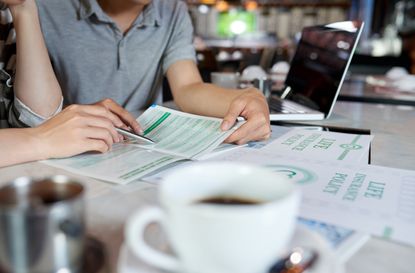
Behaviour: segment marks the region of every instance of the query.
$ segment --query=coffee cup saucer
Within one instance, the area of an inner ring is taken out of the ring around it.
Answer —
[[[325,239],[315,232],[308,229],[300,225],[297,225],[293,238],[287,248],[287,251],[295,247],[307,247],[316,250],[318,253],[318,259],[312,268],[306,272],[313,273],[332,273],[334,272],[341,273],[345,272],[343,266],[336,258],[333,251],[328,244]],[[149,265],[134,255],[124,241],[120,249],[117,267],[117,273],[162,273],[167,272]]]

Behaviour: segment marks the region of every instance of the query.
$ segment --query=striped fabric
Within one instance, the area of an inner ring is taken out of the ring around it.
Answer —
[[[0,128],[17,127],[26,127],[19,119],[19,113],[15,108],[13,102],[14,97],[13,90],[13,77],[15,73],[16,57],[15,32],[13,26],[11,12],[6,8],[5,4],[0,2]]]

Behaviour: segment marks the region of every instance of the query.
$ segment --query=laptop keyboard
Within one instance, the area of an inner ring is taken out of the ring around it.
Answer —
[[[283,100],[279,98],[272,97],[268,99],[269,108],[272,110],[277,112],[289,114],[289,113],[294,114],[303,114],[309,111],[306,109],[296,104],[286,100]]]

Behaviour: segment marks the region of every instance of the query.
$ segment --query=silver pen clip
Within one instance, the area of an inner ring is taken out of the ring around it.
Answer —
[[[139,135],[133,132],[120,128],[116,127],[116,131],[125,136],[142,141],[144,141],[150,144],[154,144],[155,142],[149,138],[142,135]]]

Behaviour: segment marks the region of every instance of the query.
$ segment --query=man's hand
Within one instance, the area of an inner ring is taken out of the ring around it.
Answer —
[[[109,114],[110,118],[115,126],[120,128],[127,129],[131,128],[135,132],[139,134],[141,134],[144,132],[132,114],[130,113],[114,101],[108,98],[93,104],[99,106],[103,107],[109,111]]]
[[[244,144],[249,141],[260,140],[264,140],[269,138],[271,134],[268,105],[265,98],[259,90],[252,88],[242,91],[242,94],[234,99],[231,103],[228,112],[224,118],[221,127],[223,131],[230,129],[235,123],[237,118],[240,117],[246,118],[247,122],[226,139],[225,142],[229,143]]]
[[[269,111],[267,103],[265,98],[259,90],[252,88],[244,90],[228,89],[203,82],[196,64],[188,59],[176,62],[170,66],[167,72],[167,77],[173,94],[174,100],[181,110],[195,114],[216,117],[224,117],[224,121],[221,125],[221,129],[225,131],[231,128],[234,124],[239,116],[244,117],[247,121],[244,125],[232,134],[226,141],[232,143],[242,144],[252,140],[261,140],[269,138],[270,134]]]

